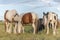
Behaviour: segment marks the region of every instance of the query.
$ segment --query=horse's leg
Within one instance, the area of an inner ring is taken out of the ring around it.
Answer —
[[[9,29],[9,33],[13,32],[12,31],[12,23],[10,23]]]
[[[38,26],[37,28],[38,24],[38,20],[36,19],[35,25],[36,29],[36,33],[38,33]]]
[[[8,29],[7,26],[8,24],[5,20],[5,29],[6,33]]]
[[[55,30],[56,34],[58,33],[57,28],[57,22],[56,20],[55,26]]]
[[[17,23],[15,23],[14,32],[16,35],[17,31]]]
[[[37,30],[37,23],[36,23],[38,18],[36,14],[32,13],[32,26],[34,30],[33,34],[34,33],[35,34]]]
[[[34,30],[33,34],[34,33],[35,35],[36,31],[35,20],[33,20],[32,26]]]
[[[22,27],[23,31],[24,34],[24,27]]]
[[[7,21],[6,24],[6,32],[10,33],[9,32],[9,26],[10,28],[9,24],[10,25]]]
[[[5,31],[6,33],[6,21],[4,21]]]
[[[9,26],[7,21],[6,24],[6,32],[8,32],[8,26]]]
[[[53,35],[56,35],[55,30],[56,26],[55,28],[55,23],[53,21],[52,23]]]
[[[21,34],[22,29],[22,25],[19,21],[18,24],[18,30],[17,28],[19,34],[20,32]]]
[[[34,30],[33,34],[35,34],[36,30],[34,22],[32,25]]]
[[[52,23],[53,35],[55,35],[55,30],[54,23]]]
[[[57,23],[54,23],[53,35],[56,35],[56,31],[58,31],[56,29]]]
[[[47,34],[49,34],[49,21],[47,24]]]

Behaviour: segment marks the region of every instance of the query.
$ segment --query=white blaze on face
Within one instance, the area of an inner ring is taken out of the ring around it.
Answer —
[[[48,17],[49,20],[52,20],[54,18],[52,12],[49,12]]]

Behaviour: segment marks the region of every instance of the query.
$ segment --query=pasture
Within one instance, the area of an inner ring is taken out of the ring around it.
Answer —
[[[51,30],[49,35],[46,34],[46,29],[42,30],[44,31],[40,31],[36,34],[33,34],[32,31],[33,30],[31,26],[30,28],[31,25],[26,25],[25,28],[25,33],[23,34],[24,33],[18,34],[12,34],[14,33],[9,34],[5,32],[4,23],[2,22],[0,22],[0,40],[60,40],[60,26],[57,30],[58,32],[59,33],[55,36],[54,37]]]

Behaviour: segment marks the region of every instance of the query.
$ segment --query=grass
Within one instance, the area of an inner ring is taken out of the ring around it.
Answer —
[[[60,28],[56,29],[58,30],[58,34],[55,36],[54,37],[51,31],[49,35],[46,35],[46,30],[41,31],[37,34],[33,34],[32,32],[33,28],[30,26],[32,25],[28,26],[29,25],[25,26],[25,33],[23,34],[24,33],[19,34],[15,34],[11,33],[11,34],[6,33],[4,29],[4,25],[3,22],[0,22],[0,40],[60,40]]]

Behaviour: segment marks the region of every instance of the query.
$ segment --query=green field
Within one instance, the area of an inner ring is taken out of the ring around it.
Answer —
[[[12,34],[14,33],[9,34],[5,32],[3,22],[0,22],[0,40],[60,40],[60,29],[59,31],[60,28],[56,29],[58,30],[58,34],[55,36],[53,36],[52,31],[51,31],[49,35],[46,35],[46,30],[41,31],[37,34],[33,34],[32,31],[33,30],[31,26],[26,26],[25,29],[25,33],[23,34],[24,33],[18,34]]]

